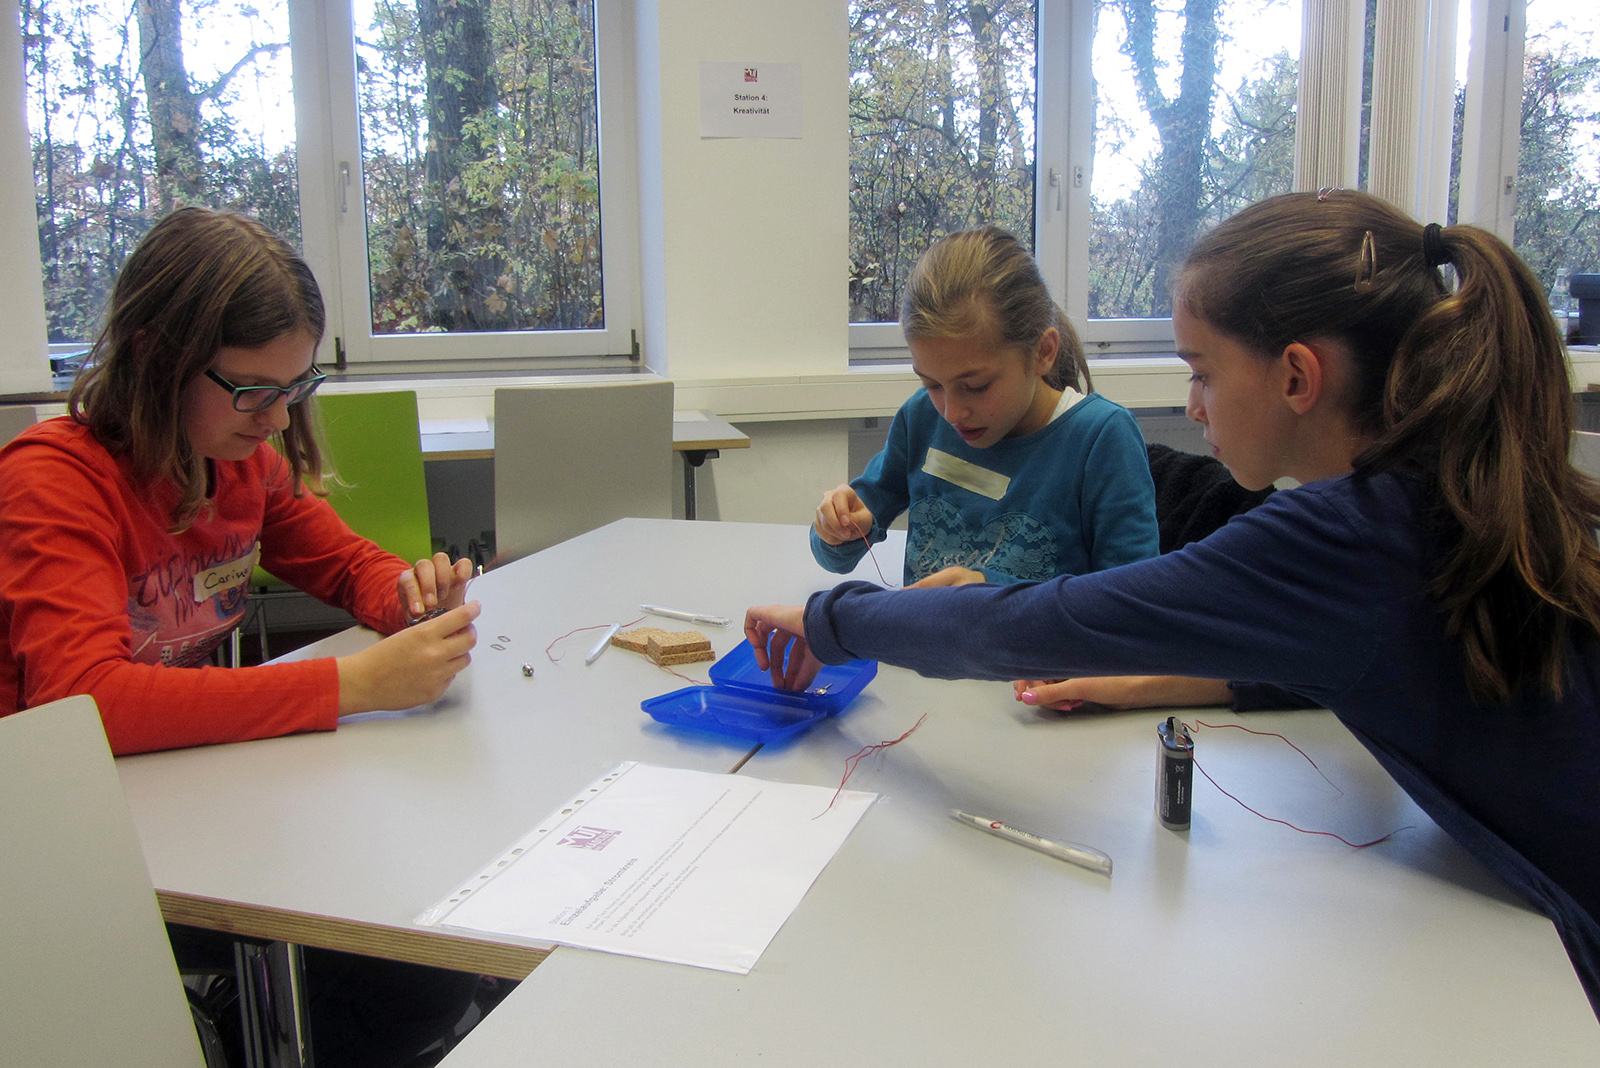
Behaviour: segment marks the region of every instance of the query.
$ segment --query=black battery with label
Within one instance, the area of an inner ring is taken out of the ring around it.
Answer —
[[[1186,725],[1174,716],[1158,724],[1158,757],[1156,787],[1156,813],[1163,826],[1175,830],[1185,830],[1189,828],[1191,820],[1194,755],[1192,738]]]

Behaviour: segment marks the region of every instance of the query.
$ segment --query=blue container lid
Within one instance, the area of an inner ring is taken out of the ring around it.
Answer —
[[[823,667],[806,691],[779,690],[771,684],[768,673],[757,668],[752,647],[744,641],[710,667],[712,685],[687,687],[641,702],[641,707],[658,721],[763,744],[796,736],[821,720],[843,711],[877,673],[877,661],[863,660]]]

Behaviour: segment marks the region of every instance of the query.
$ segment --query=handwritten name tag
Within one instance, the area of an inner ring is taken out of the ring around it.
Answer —
[[[994,500],[1003,498],[1009,486],[1010,478],[940,450],[929,448],[922,469],[925,473]]]
[[[197,603],[203,602],[218,592],[247,583],[259,559],[260,547],[258,541],[248,556],[224,563],[196,574],[194,578],[194,598]]]

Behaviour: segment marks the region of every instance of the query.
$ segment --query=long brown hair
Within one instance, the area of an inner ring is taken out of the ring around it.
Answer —
[[[182,397],[186,386],[205,371],[223,347],[255,348],[298,330],[320,341],[326,324],[320,289],[304,260],[270,229],[248,216],[187,206],[165,216],[146,234],[117,276],[103,328],[69,397],[69,411],[110,451],[128,456],[136,476],[169,478],[183,492],[173,515],[174,530],[188,526],[203,505],[208,481],[205,462],[195,454],[182,427]],[[322,490],[323,467],[309,402],[289,408],[290,423],[279,439],[295,493]]]
[[[1002,346],[1031,354],[1047,330],[1055,326],[1060,336],[1056,361],[1043,380],[1054,389],[1093,390],[1083,346],[1068,317],[1052,300],[1033,257],[1013,235],[994,226],[947,235],[924,252],[908,277],[899,320],[906,339],[994,337]]]
[[[1469,687],[1479,701],[1502,703],[1528,683],[1557,696],[1564,690],[1568,642],[1600,635],[1600,485],[1573,468],[1568,458],[1574,411],[1562,341],[1537,278],[1501,239],[1475,226],[1426,227],[1376,197],[1351,191],[1283,195],[1245,209],[1197,242],[1175,289],[1188,311],[1266,358],[1295,341],[1326,339],[1343,346],[1359,368],[1351,410],[1374,441],[1354,462],[1358,473],[1409,468],[1425,473],[1435,489],[1434,519],[1444,552],[1430,591],[1464,653]],[[1458,283],[1451,291],[1437,265],[1451,263]]]

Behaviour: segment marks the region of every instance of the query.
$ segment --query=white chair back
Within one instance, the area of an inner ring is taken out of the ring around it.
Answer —
[[[0,445],[6,444],[24,430],[34,425],[37,420],[36,411],[32,405],[9,405],[0,407]]]
[[[494,463],[496,551],[502,562],[532,553],[622,518],[672,518],[673,385],[669,380],[639,376],[604,382],[495,390]]]
[[[1600,478],[1600,434],[1580,431],[1575,431],[1572,435],[1570,450],[1570,458],[1573,465],[1590,476]]]
[[[204,1065],[201,1048],[129,812],[93,698],[80,695],[0,719],[0,921],[5,927],[0,956],[0,1040],[4,1063],[69,1068],[110,1065],[167,1068]]]

